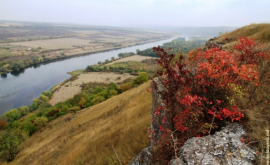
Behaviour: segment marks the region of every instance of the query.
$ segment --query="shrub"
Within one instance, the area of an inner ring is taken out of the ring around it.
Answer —
[[[44,91],[43,90],[42,95],[46,96],[50,99],[53,95],[53,92],[51,91]]]
[[[112,90],[116,90],[117,88],[117,86],[112,82],[111,82],[108,87],[107,90],[107,91]]]
[[[24,106],[19,108],[18,109],[18,110],[21,114],[21,116],[24,116],[29,113],[29,109],[28,106]]]
[[[14,121],[19,119],[21,117],[21,113],[16,109],[12,109],[10,110],[5,113],[4,112],[3,118],[7,120],[9,122],[14,122]]]
[[[82,108],[83,108],[85,103],[85,100],[82,96],[81,99],[79,103],[77,104]]]
[[[36,129],[35,125],[31,122],[27,120],[22,122],[21,122],[19,126],[19,129],[26,132],[30,137],[36,130]]]
[[[14,131],[0,131],[0,159],[4,161],[10,162],[10,161],[14,160],[15,156],[19,153],[22,147],[23,142],[26,140],[27,136],[21,132],[16,130],[12,130]]]
[[[133,80],[133,85],[132,83],[133,86],[142,84],[143,83],[147,81],[148,81],[148,76],[146,72],[139,72],[138,74],[140,75]]]
[[[112,90],[109,90],[108,94],[108,98],[110,98],[117,95],[119,93],[114,89],[110,89]]]
[[[43,95],[40,95],[39,99],[40,99],[45,102],[48,102],[49,101],[49,97],[42,94]]]
[[[48,112],[46,116],[49,118],[52,117],[57,117],[58,115],[56,114],[58,114],[60,110],[58,109],[56,110],[52,110]]]
[[[40,109],[43,109],[48,108],[53,106],[49,103],[47,102],[46,102],[42,102],[39,106]]]
[[[46,117],[39,117],[35,119],[34,122],[38,129],[40,129],[40,128],[45,126],[47,124],[48,120]]]
[[[0,131],[5,129],[5,128],[7,124],[8,123],[4,120],[0,119]]]
[[[94,105],[104,101],[106,99],[102,96],[97,96],[90,102]]]
[[[71,108],[70,107],[69,112],[71,112],[75,113],[80,110],[80,107],[79,106],[75,106]]]
[[[101,96],[105,98],[105,99],[108,98],[108,94],[107,91],[101,91],[103,92],[100,92],[94,96],[96,97]]]
[[[1,69],[0,67],[0,72],[7,72],[7,68],[6,67],[2,67]]]
[[[123,84],[117,87],[117,90],[121,92],[122,93],[130,89],[131,89],[132,85],[131,83],[127,83]]]

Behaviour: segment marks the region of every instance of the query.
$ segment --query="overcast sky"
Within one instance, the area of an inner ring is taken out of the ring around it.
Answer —
[[[270,22],[270,0],[0,0],[0,20],[32,21],[45,22],[51,22],[72,23],[96,25],[117,26],[148,25],[146,26],[237,26],[237,27],[254,23]]]

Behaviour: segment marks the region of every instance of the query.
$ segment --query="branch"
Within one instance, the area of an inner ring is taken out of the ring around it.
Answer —
[[[118,160],[121,165],[123,164],[121,162],[116,151],[112,145],[112,147]]]

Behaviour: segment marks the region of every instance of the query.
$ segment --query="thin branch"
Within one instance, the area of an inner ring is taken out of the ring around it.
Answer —
[[[116,151],[112,145],[112,147],[118,160],[121,165],[122,165],[121,160],[120,160]]]

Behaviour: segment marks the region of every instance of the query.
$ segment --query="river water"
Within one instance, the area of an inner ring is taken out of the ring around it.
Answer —
[[[113,57],[118,58],[118,53],[129,52],[136,52],[136,48],[142,50],[156,46],[161,45],[166,42],[170,42],[172,39],[165,40],[134,46],[110,51],[91,54],[85,56],[77,57],[49,63],[37,65],[30,68],[25,69],[18,71],[11,72],[6,75],[1,75],[0,82],[0,116],[8,110],[26,105],[31,105],[33,99],[39,97],[42,91],[47,91],[56,84],[61,82],[70,77],[70,75],[66,73],[69,72],[80,69],[85,69],[89,65],[97,64],[99,60],[100,61],[104,61]]]

